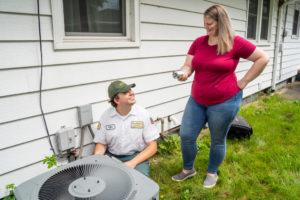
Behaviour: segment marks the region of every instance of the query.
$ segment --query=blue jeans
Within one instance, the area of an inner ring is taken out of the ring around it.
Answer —
[[[183,162],[183,169],[189,170],[194,167],[194,163],[197,153],[197,147],[196,140],[199,134],[206,122],[208,122],[208,126],[210,131],[211,144],[209,156],[209,162],[207,172],[209,173],[216,174],[219,167],[223,161],[225,156],[226,150],[226,140],[227,134],[232,122],[240,108],[243,93],[242,90],[235,95],[226,101],[222,103],[210,106],[207,106],[199,104],[191,97],[189,99],[185,109],[182,121],[180,132],[181,143]]]

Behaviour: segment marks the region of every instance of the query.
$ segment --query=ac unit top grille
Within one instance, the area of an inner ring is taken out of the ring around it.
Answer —
[[[133,183],[128,173],[121,169],[117,167],[104,165],[100,164],[82,164],[67,168],[54,174],[43,183],[39,191],[38,195],[40,200],[54,200],[61,199],[65,200],[82,199],[103,199],[107,200],[126,199],[131,192]]]
[[[19,200],[146,200],[159,199],[159,185],[136,170],[126,165],[119,161],[104,155],[93,155],[67,164],[38,175],[18,185],[15,191],[15,197]]]

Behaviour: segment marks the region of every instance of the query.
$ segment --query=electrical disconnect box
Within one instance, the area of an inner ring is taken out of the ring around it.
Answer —
[[[72,128],[68,128],[62,127],[58,132],[57,130],[56,137],[57,141],[58,149],[61,154],[68,150],[75,148],[75,130]]]
[[[80,127],[84,127],[85,126],[93,123],[92,111],[92,107],[91,104],[86,104],[88,105],[84,105],[77,107],[79,123]]]

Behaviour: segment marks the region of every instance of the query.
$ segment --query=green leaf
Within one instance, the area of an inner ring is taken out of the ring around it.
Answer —
[[[47,164],[48,166],[48,168],[50,168],[54,166],[57,166],[57,161],[56,163],[57,156],[55,155],[50,156],[52,157],[45,156],[45,158],[43,162],[43,164]]]

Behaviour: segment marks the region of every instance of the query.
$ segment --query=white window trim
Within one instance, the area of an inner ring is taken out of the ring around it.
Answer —
[[[273,16],[274,4],[274,0],[270,0],[270,8],[269,19],[268,34],[268,38],[269,39],[265,40],[260,39],[261,30],[262,14],[262,8],[263,0],[258,0],[258,8],[257,19],[256,34],[256,38],[255,40],[251,39],[248,40],[259,46],[270,46],[272,41],[272,34]],[[249,0],[247,2],[247,13],[246,38],[247,36],[248,24],[249,6]]]
[[[298,39],[299,38],[300,26],[299,28],[300,24],[300,11],[297,7],[296,9],[295,7],[294,12],[297,10],[299,11],[298,22],[297,29],[297,33],[295,34],[292,33],[291,36],[292,39]],[[293,32],[293,31],[294,30],[290,31]],[[293,26],[293,22],[292,25]],[[291,28],[293,29],[293,27]]]
[[[140,36],[139,13],[139,0],[125,0],[130,4],[126,3],[126,36],[120,37],[86,36],[65,36],[64,20],[63,7],[63,0],[51,0],[53,30],[54,44],[54,49],[78,49],[101,48],[108,48],[131,47],[140,47]]]

